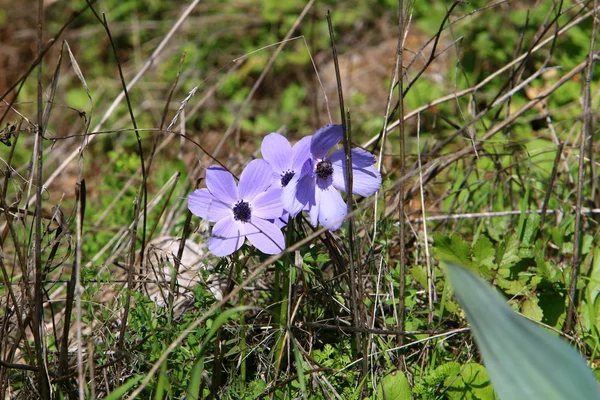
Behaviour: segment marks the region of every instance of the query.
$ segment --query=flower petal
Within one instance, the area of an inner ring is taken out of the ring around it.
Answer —
[[[352,164],[353,168],[365,168],[374,164],[375,164],[376,160],[375,156],[369,152],[360,148],[354,148],[351,150],[352,156]],[[341,149],[331,154],[328,158],[334,165],[342,165],[342,161],[345,165],[345,153],[343,149]]]
[[[247,237],[250,241],[257,249],[266,254],[279,254],[285,247],[285,239],[280,229],[275,224],[264,219],[252,217],[250,223],[246,225],[245,230]]]
[[[289,220],[289,214],[288,212],[284,210],[281,216],[277,218],[273,219],[273,223],[280,229],[287,225],[287,224]]]
[[[273,219],[282,215],[283,211],[283,205],[281,200],[282,194],[282,189],[276,188],[271,188],[264,192],[258,194],[254,199],[251,206],[252,210],[252,217],[267,219]]]
[[[215,198],[228,205],[231,206],[237,201],[238,195],[238,190],[232,174],[221,166],[213,165],[208,168],[206,172],[206,184],[209,191]]]
[[[231,217],[222,219],[215,224],[212,231],[208,246],[210,251],[215,255],[221,257],[231,254],[239,249],[243,244],[245,240],[245,236],[243,232],[243,224],[235,221],[232,215]]]
[[[312,225],[315,229],[318,225],[318,218],[319,212],[320,200],[319,196],[315,195],[315,203],[309,206],[308,212],[309,214],[311,226]]]
[[[292,154],[292,147],[287,139],[278,133],[271,133],[264,138],[261,145],[261,152],[264,160],[268,162],[273,170],[279,174],[291,168]]]
[[[302,170],[302,166],[303,167],[307,160],[311,158],[311,151],[310,153],[312,136],[305,136],[293,146],[292,151],[292,156],[291,169],[298,173]]]
[[[310,175],[301,175],[297,174],[288,184],[283,190],[282,201],[284,210],[286,210],[293,218],[304,209],[307,204],[314,204],[315,188],[315,178]]]
[[[376,161],[375,157],[369,152],[359,148],[354,148],[352,151],[353,181],[352,190],[353,194],[360,195],[365,197],[373,194],[381,187],[381,176],[377,169],[373,165]],[[345,155],[344,150],[339,150],[330,155],[329,159],[332,163],[334,171],[333,178],[333,185],[338,189],[347,192],[346,185]]]
[[[238,189],[239,197],[238,199],[250,202],[260,193],[264,192],[273,182],[272,170],[269,164],[265,161],[261,159],[255,159],[249,163],[241,173]]]
[[[331,124],[318,129],[312,136],[311,143],[311,152],[314,158],[320,159],[325,157],[325,156],[341,139],[343,135],[343,130],[342,125],[335,125]]]
[[[320,224],[331,231],[335,231],[341,227],[344,221],[344,218],[347,213],[347,207],[340,193],[331,185],[324,187],[317,186],[316,191],[316,195],[319,199],[318,218]]]
[[[358,169],[353,169],[353,177],[352,190],[353,194],[365,197],[372,195],[380,189],[382,181],[381,175],[380,174],[375,166],[369,166],[369,167]],[[345,170],[338,166],[334,166],[333,181],[333,186],[338,189],[347,192],[346,187],[346,183]]]
[[[196,190],[189,195],[188,200],[188,207],[192,213],[211,222],[216,222],[224,218],[232,216],[232,212],[231,207],[215,198],[208,189],[203,188]]]

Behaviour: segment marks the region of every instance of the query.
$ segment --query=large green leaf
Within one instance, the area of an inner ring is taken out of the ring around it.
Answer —
[[[475,339],[492,382],[499,397],[504,400],[521,399],[568,399],[591,400],[600,399],[600,388],[584,359],[567,343],[548,331],[514,312],[499,293],[472,272],[462,267],[452,264],[447,264],[448,276],[455,290],[456,297],[463,308],[470,323]]]
[[[461,367],[458,372],[447,377],[444,383],[447,387],[445,393],[448,399],[455,400],[486,400],[495,398],[494,391],[491,384],[487,370],[480,364],[472,362]]]
[[[412,398],[410,386],[406,377],[401,371],[397,370],[385,376],[378,386],[377,399],[380,400],[411,400]]]

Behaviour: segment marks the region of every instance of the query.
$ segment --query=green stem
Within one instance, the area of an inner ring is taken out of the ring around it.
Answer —
[[[240,354],[241,358],[240,369],[240,377],[239,382],[240,388],[240,392],[244,391],[246,384],[247,367],[246,362],[246,355],[247,345],[246,341],[245,312],[242,312],[240,316],[240,327],[241,331],[240,344]],[[242,267],[240,262],[236,260],[236,265],[238,281],[241,282],[243,281],[242,271]],[[243,306],[245,301],[245,291],[241,289],[239,300],[240,300],[239,304]]]

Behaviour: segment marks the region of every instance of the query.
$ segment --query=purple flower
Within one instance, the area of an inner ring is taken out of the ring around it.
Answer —
[[[197,190],[190,194],[188,201],[188,206],[191,212],[200,217],[216,223],[213,228],[209,242],[209,251],[218,256],[226,256],[238,250],[242,245],[247,237],[256,248],[265,254],[276,254],[282,251],[285,246],[284,237],[280,229],[273,222],[274,218],[279,218],[283,211],[281,200],[281,188],[272,187],[272,175],[270,166],[263,160],[252,160],[243,171],[237,187],[232,174],[220,166],[212,166],[207,169],[206,176],[206,182],[207,188]]]
[[[285,210],[283,210],[283,212],[281,216],[277,218],[274,219],[273,222],[277,227],[281,229],[286,226],[287,226],[289,219],[289,213]]]
[[[277,133],[271,133],[264,138],[261,147],[261,152],[264,160],[268,162],[273,171],[273,185],[280,188],[285,188],[295,176],[299,176],[305,163],[310,157],[310,153],[311,137],[305,137],[292,146],[286,138]],[[303,205],[297,200],[294,199],[292,208],[302,210],[306,201]],[[287,222],[287,214],[283,216]],[[299,211],[293,214],[294,217]]]
[[[347,207],[338,190],[346,191],[346,166],[344,149],[339,150],[327,156],[329,152],[342,138],[343,130],[341,125],[326,125],[318,130],[311,138],[309,158],[304,163],[300,174],[295,174],[283,191],[282,201],[285,209],[294,216],[304,208],[308,206],[311,224],[316,227],[317,222],[331,230],[336,230],[340,228],[347,213]],[[353,182],[352,193],[361,196],[368,196],[374,194],[381,187],[381,176],[373,164],[377,161],[372,154],[359,148],[353,148],[352,153]]]

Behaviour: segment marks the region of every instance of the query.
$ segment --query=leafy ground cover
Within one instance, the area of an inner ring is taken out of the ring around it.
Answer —
[[[595,120],[599,110],[596,29],[599,7],[594,1],[344,2],[251,1],[235,2],[102,1],[39,2],[43,23],[37,34],[38,13],[23,5],[0,6],[1,65],[0,84],[0,157],[2,164],[0,291],[0,397],[7,398],[304,398],[491,399],[496,397],[468,326],[439,260],[466,266],[496,287],[514,310],[570,342],[598,375],[600,264]],[[351,143],[374,154],[384,182],[376,197],[353,197],[353,210],[340,230],[313,227],[302,213],[284,228],[286,251],[270,257],[247,245],[228,257],[217,257],[207,250],[211,226],[187,210],[188,194],[204,184],[207,167],[218,163],[239,178],[244,166],[260,155],[261,141],[273,131],[295,141],[314,133],[321,125],[341,122],[335,67],[338,61]],[[326,15],[329,9],[337,52],[334,58]],[[399,37],[404,50],[398,58]]]

